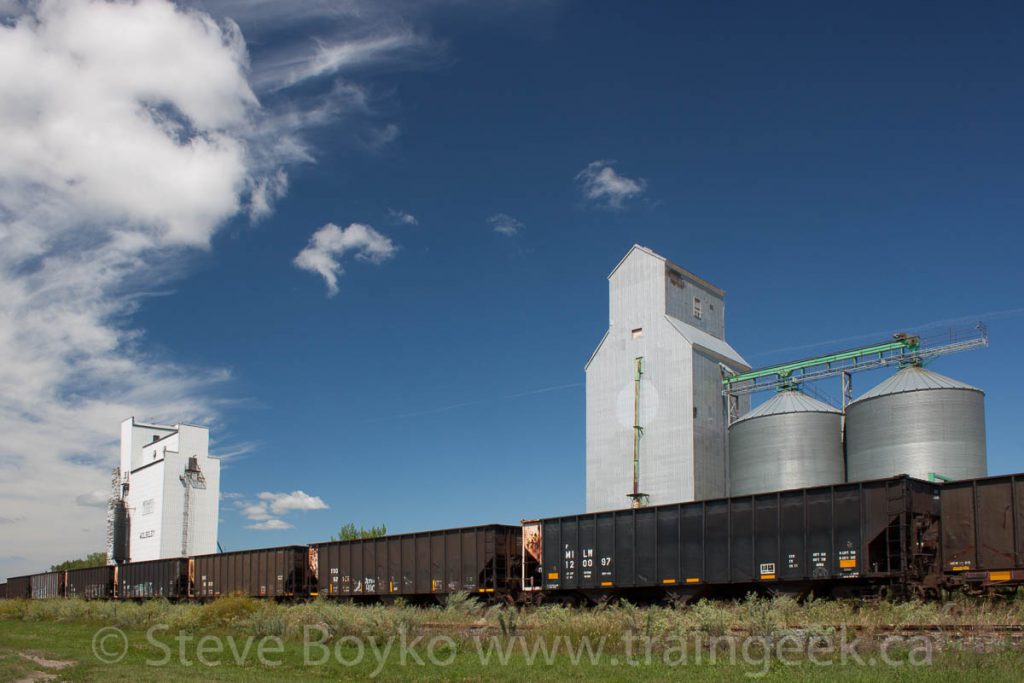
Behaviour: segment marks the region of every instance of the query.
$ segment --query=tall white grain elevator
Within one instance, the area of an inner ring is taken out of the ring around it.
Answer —
[[[138,423],[130,417],[121,423],[120,491],[114,494],[122,499],[127,512],[126,545],[122,551],[131,562],[216,553],[218,548],[220,460],[209,455],[209,430],[201,426],[182,424],[170,426]]]
[[[586,468],[588,512],[625,508],[639,502],[652,505],[690,501],[726,495],[728,477],[726,444],[727,416],[722,390],[722,365],[737,373],[751,368],[725,340],[724,291],[646,248],[635,244],[609,275],[609,327],[586,366]],[[638,470],[637,490],[642,496],[634,496],[634,472]]]

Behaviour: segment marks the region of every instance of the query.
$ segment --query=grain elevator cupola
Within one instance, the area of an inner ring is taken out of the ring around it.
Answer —
[[[725,495],[727,484],[726,432],[727,418],[722,392],[723,365],[734,373],[750,369],[741,356],[725,341],[724,291],[644,247],[635,244],[609,275],[609,328],[586,365],[586,454],[588,511],[619,509],[634,504],[668,504]]]

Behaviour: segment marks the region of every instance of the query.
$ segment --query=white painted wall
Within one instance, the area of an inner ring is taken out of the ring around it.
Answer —
[[[165,462],[160,460],[148,466],[131,473],[129,479],[129,491],[126,500],[130,522],[129,531],[129,556],[132,561],[142,561],[161,558],[160,547],[163,524],[163,506],[165,470]]]
[[[220,460],[208,454],[209,440],[208,428],[180,423],[172,428],[136,425],[132,419],[122,424],[122,459],[138,464],[128,475],[129,490],[126,499],[130,520],[130,561],[142,561],[182,556],[185,494],[185,487],[181,480],[190,457],[196,457],[205,481],[205,489],[192,488],[191,519],[188,542],[183,555],[209,554],[217,551],[219,511]]]
[[[152,442],[154,437],[161,438],[175,433],[176,428],[172,426],[156,425],[149,425],[136,422],[134,416],[121,422],[121,454],[120,465],[122,473],[126,473],[143,466],[142,453],[144,446]]]

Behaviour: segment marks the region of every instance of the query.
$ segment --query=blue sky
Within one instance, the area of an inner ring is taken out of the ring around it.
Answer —
[[[932,368],[986,390],[990,473],[1024,470],[1014,430],[1024,399],[1015,353],[1024,339],[1024,278],[1020,269],[1024,93],[1024,17],[1014,4],[880,3],[825,7],[818,3],[487,3],[301,4],[291,16],[271,3],[209,3],[200,6],[217,22],[235,18],[250,64],[201,103],[246,101],[246,83],[261,104],[245,123],[205,124],[192,100],[167,99],[199,130],[229,130],[252,151],[226,206],[189,197],[190,240],[168,240],[163,214],[136,219],[154,243],[111,264],[127,274],[106,284],[88,300],[91,325],[118,338],[109,350],[63,348],[69,358],[131,356],[130,372],[167,390],[165,401],[134,384],[117,394],[124,375],[89,376],[73,393],[95,397],[105,410],[72,410],[46,419],[88,420],[95,451],[85,464],[100,473],[115,462],[116,421],[95,425],[96,416],[210,420],[217,451],[242,453],[226,460],[221,489],[251,501],[261,492],[305,491],[329,508],[288,513],[289,530],[257,531],[231,500],[222,504],[221,542],[228,549],[324,539],[346,521],[404,531],[570,513],[584,509],[584,363],[607,327],[607,275],[633,242],[645,245],[727,290],[727,338],[754,366],[844,348],[906,331],[987,319],[992,347],[936,361]],[[372,236],[332,256],[341,268],[334,297],[319,275],[293,262],[325,224],[372,226]],[[102,519],[68,545],[0,560],[0,569],[102,544]],[[0,535],[15,543],[37,517],[4,509]],[[4,278],[14,284],[31,275],[33,254],[5,263]],[[587,197],[584,169],[605,168],[605,195]],[[273,201],[251,221],[260,178]],[[93,222],[68,221],[77,235],[113,220],[106,213]],[[7,422],[29,432],[40,420],[21,420],[9,405]],[[46,255],[66,258],[67,240],[50,240]],[[856,377],[861,391],[882,378],[877,373]],[[67,383],[57,379],[47,397],[67,396]],[[79,361],[69,360],[58,370],[79,377]],[[79,455],[46,443],[62,462]],[[353,258],[376,245],[378,259]],[[8,188],[26,180],[6,170]],[[817,389],[837,399],[833,382]],[[25,210],[7,201],[8,216]]]

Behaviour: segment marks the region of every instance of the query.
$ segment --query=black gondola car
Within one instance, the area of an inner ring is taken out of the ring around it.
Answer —
[[[311,575],[308,546],[287,546],[207,555],[190,558],[189,573],[193,597],[207,599],[236,594],[258,597],[277,598],[302,597],[308,595],[315,580]]]
[[[891,479],[794,490],[757,495],[545,519],[523,526],[527,539],[541,537],[526,546],[533,549],[538,565],[523,578],[526,590],[541,589],[545,595],[569,597],[631,594],[656,600],[670,595],[689,600],[699,595],[740,595],[752,589],[780,593],[848,594],[893,591],[912,584],[921,585],[935,570],[937,552],[938,486],[903,476]]]
[[[942,485],[940,491],[942,521],[941,564],[946,584],[951,587],[981,588],[1019,585],[1024,582],[1024,475],[1007,475],[980,479],[949,482]]]
[[[166,559],[129,563],[118,566],[118,597],[125,599],[163,598],[171,600],[187,599],[189,595],[188,576],[188,560],[184,558]]]
[[[60,598],[65,596],[65,572],[62,571],[58,572],[49,572],[30,576],[31,596],[34,599]]]
[[[98,567],[68,570],[65,577],[65,597],[76,597],[87,599],[108,599],[114,597],[114,576],[115,570],[113,566]]]
[[[32,597],[31,584],[31,580],[30,576],[22,576],[18,577],[9,577],[7,581],[7,597],[10,599],[27,599]]]
[[[393,535],[376,538],[322,543],[315,546],[318,563],[318,593],[323,596],[348,598],[415,597],[437,596],[460,591],[482,594],[507,594],[517,587],[522,528],[514,526],[487,525],[473,527]]]

